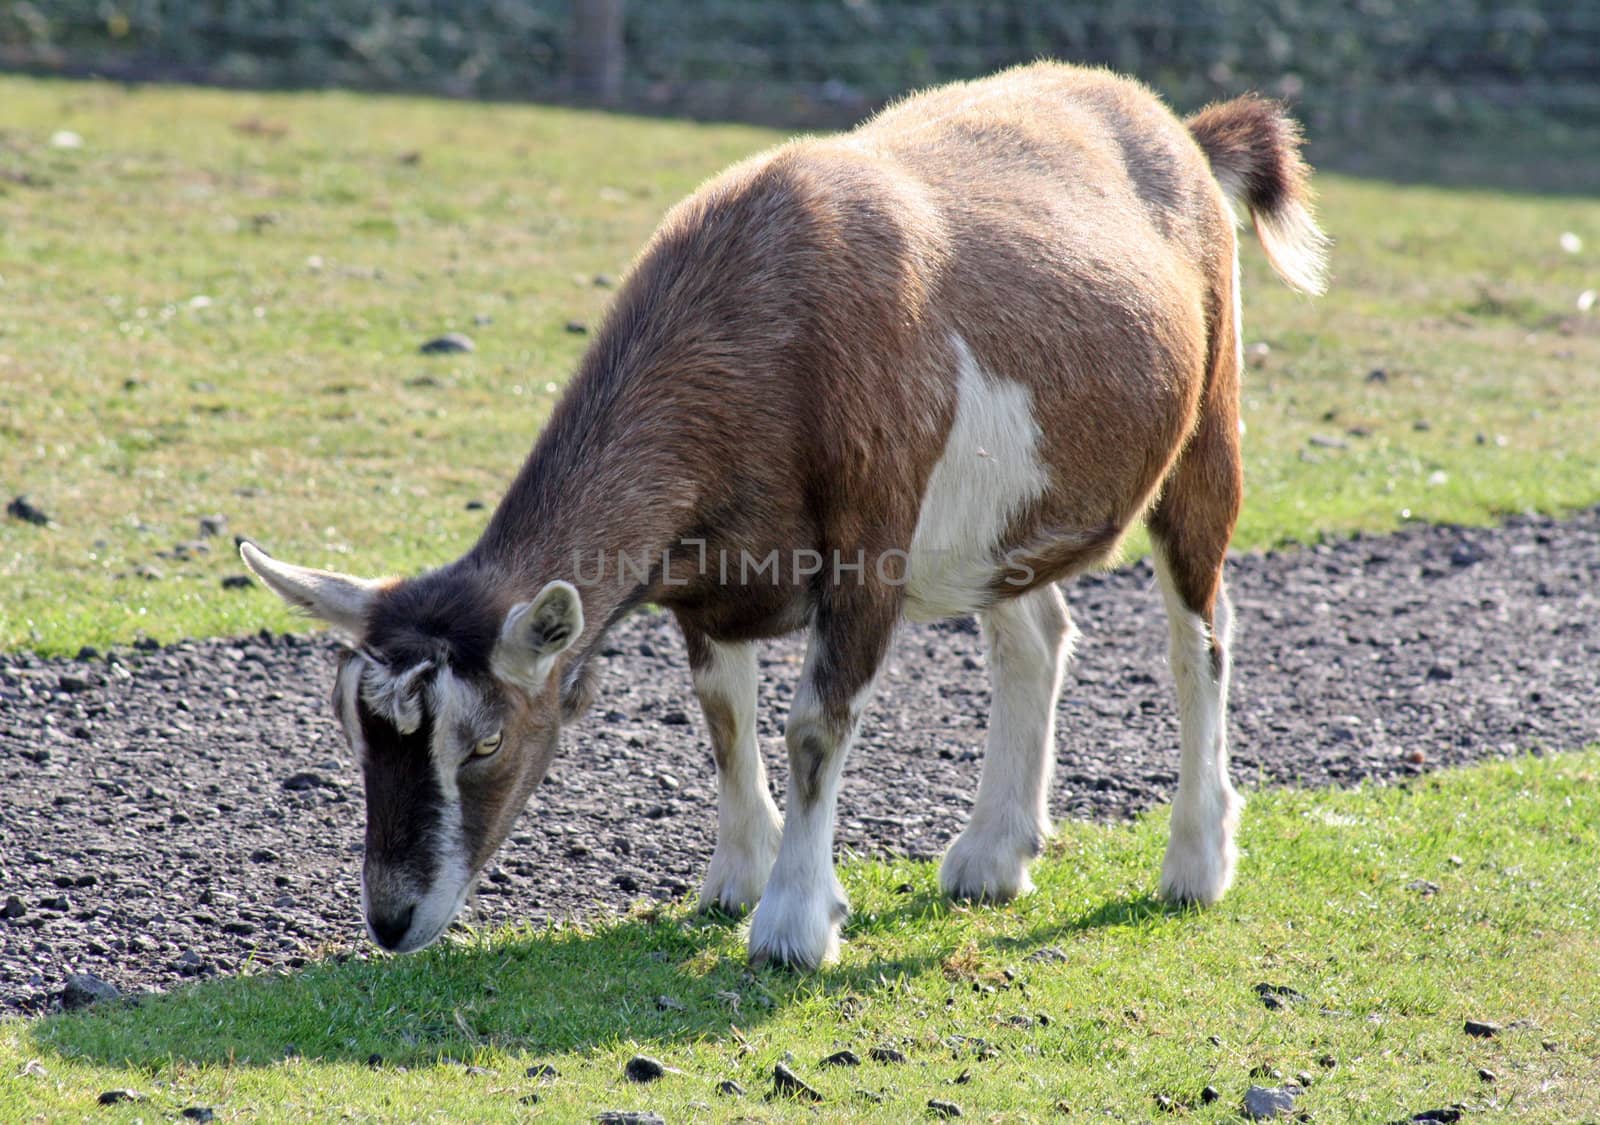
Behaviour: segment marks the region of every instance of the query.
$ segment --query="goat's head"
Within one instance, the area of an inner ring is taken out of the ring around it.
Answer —
[[[328,622],[353,644],[340,661],[333,697],[335,712],[363,773],[367,804],[366,846],[362,882],[363,909],[370,934],[384,948],[404,953],[425,947],[440,935],[459,911],[478,873],[505,837],[554,755],[562,721],[579,708],[586,693],[580,671],[562,658],[584,630],[579,592],[567,582],[550,582],[531,600],[500,609],[494,583],[477,574],[442,572],[411,581],[374,581],[280,563],[246,542],[240,552],[249,568],[290,604]]]

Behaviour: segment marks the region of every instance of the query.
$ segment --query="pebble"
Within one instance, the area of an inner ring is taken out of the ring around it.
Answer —
[[[600,1125],[666,1125],[665,1120],[661,1115],[647,1111],[606,1110],[596,1114],[595,1121]]]
[[[248,589],[253,587],[255,583],[249,576],[240,574],[222,576],[220,583],[221,587],[225,589]]]
[[[1292,1112],[1298,1089],[1292,1086],[1266,1087],[1253,1085],[1246,1090],[1242,1106],[1242,1114],[1249,1120],[1270,1120]]]
[[[586,323],[578,320],[568,320],[565,325],[565,331],[571,334],[580,335],[584,335],[588,333],[588,327]]]
[[[648,1056],[638,1055],[629,1059],[625,1066],[624,1073],[629,1080],[640,1083],[646,1083],[654,1081],[662,1077],[666,1073],[666,1069],[660,1061]]]
[[[946,1119],[962,1117],[963,1113],[959,1105],[950,1101],[938,1099],[928,1099],[927,1108],[933,1116]]]
[[[680,1012],[686,1010],[686,1005],[681,1001],[671,996],[663,994],[655,998],[655,1005],[658,1010]]]
[[[719,1082],[716,1089],[720,1095],[732,1097],[743,1097],[746,1092],[743,1086],[735,1080],[725,1079]]]
[[[537,1063],[528,1067],[526,1071],[526,1077],[544,1080],[554,1080],[560,1076],[560,1072],[552,1065],[548,1063]]]
[[[1208,1085],[1201,1090],[1200,1098],[1203,1104],[1211,1104],[1219,1100],[1221,1096],[1216,1087],[1212,1085]]]
[[[67,975],[64,988],[60,996],[62,1007],[67,1010],[74,1010],[84,1008],[96,1003],[120,999],[121,993],[114,985],[88,973],[77,973]]]
[[[1493,1071],[1486,1068],[1478,1068],[1477,1075],[1481,1082],[1491,1084],[1498,1081],[1498,1075]]]
[[[129,1089],[113,1089],[102,1092],[98,1098],[98,1104],[103,1105],[114,1105],[126,1102],[141,1102],[147,1100],[147,1096],[137,1090]]]
[[[899,1050],[891,1046],[883,1045],[870,1048],[868,1054],[873,1061],[888,1064],[898,1064],[907,1062],[907,1056]]]
[[[191,1106],[181,1110],[181,1116],[186,1119],[202,1123],[214,1121],[215,1115],[213,1108],[201,1106]]]
[[[5,900],[4,905],[0,907],[0,918],[9,919],[22,918],[27,912],[27,907],[17,895],[8,895]]]
[[[304,791],[320,787],[337,788],[336,783],[323,775],[313,771],[299,771],[282,780],[281,784],[284,789],[294,791]]]
[[[820,1060],[819,1066],[848,1066],[852,1067],[861,1065],[861,1058],[851,1049],[842,1049]]]
[[[1464,1031],[1469,1036],[1479,1038],[1490,1038],[1498,1035],[1501,1029],[1500,1025],[1492,1022],[1473,1020],[1465,1020]]]
[[[6,509],[6,514],[10,517],[39,526],[47,526],[51,521],[49,515],[33,504],[27,496],[19,495],[9,502]]]
[[[419,353],[426,355],[468,353],[476,351],[476,346],[472,338],[462,333],[452,332],[428,340],[419,347]]]
[[[774,1093],[779,1096],[795,1098],[815,1102],[824,1101],[823,1095],[799,1077],[784,1064],[780,1062],[774,1065],[773,1073]]]
[[[198,532],[201,538],[217,537],[226,535],[228,530],[228,522],[227,517],[221,514],[211,514],[198,517]]]

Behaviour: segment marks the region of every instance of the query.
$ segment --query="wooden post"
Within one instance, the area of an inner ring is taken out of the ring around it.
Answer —
[[[615,104],[621,97],[624,59],[623,26],[623,0],[572,0],[572,24],[570,48],[570,71],[574,92],[580,97],[603,104]]]

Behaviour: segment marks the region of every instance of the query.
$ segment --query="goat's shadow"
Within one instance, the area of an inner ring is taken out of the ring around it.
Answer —
[[[733,919],[672,909],[526,933],[492,943],[473,937],[405,958],[346,956],[329,958],[291,974],[246,975],[196,983],[165,994],[43,1017],[29,1031],[38,1048],[99,1062],[160,1070],[175,1064],[275,1065],[291,1055],[321,1061],[424,1065],[445,1058],[467,1059],[483,1047],[536,1054],[566,1052],[619,1041],[687,1042],[760,1026],[792,1003],[822,994],[839,999],[894,987],[899,980],[938,971],[950,950],[927,951],[907,958],[846,962],[817,975],[749,967],[743,956],[742,933]],[[995,953],[1022,961],[1041,940],[1157,916],[1165,909],[1147,896],[1112,900],[1046,933],[989,941]],[[845,938],[903,929],[951,907],[936,892],[899,895],[889,908],[853,918]]]

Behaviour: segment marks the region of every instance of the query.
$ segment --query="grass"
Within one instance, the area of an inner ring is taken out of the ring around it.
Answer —
[[[1040,892],[1007,908],[955,908],[940,899],[930,865],[856,862],[843,871],[855,908],[840,966],[813,977],[746,969],[739,926],[667,906],[585,926],[474,932],[411,958],[329,960],[289,978],[263,974],[202,984],[141,1003],[0,1025],[0,1119],[168,1120],[190,1104],[214,1107],[222,1120],[584,1120],[605,1109],[655,1110],[671,1121],[925,1120],[929,1098],[952,1100],[975,1120],[1153,1119],[1164,1095],[1184,1120],[1232,1120],[1257,1065],[1315,1077],[1298,1104],[1318,1121],[1384,1122],[1457,1103],[1524,1121],[1579,1121],[1600,1112],[1600,895],[1592,863],[1600,847],[1600,749],[1442,773],[1402,787],[1256,794],[1243,826],[1240,881],[1224,904],[1204,912],[1167,910],[1150,897],[1164,839],[1164,812],[1122,826],[1069,825],[1036,871]],[[766,1099],[773,1064],[785,1056],[828,1100],[820,1107]],[[820,1068],[822,1056],[889,1044],[906,1054],[906,1063]],[[673,1069],[650,1087],[624,1081],[623,1062],[642,1052]],[[1306,998],[1269,1012],[1253,989],[1258,982],[1290,987]],[[107,1111],[94,1106],[101,1090],[129,1087],[151,1100]],[[1497,1021],[1505,1030],[1490,1040],[1463,1034],[1466,1019]],[[561,1072],[553,1082],[524,1077],[541,1062]],[[728,1099],[714,1089],[729,1077],[749,1093]]]
[[[619,274],[666,208],[712,171],[777,139],[774,133],[540,108],[347,95],[245,93],[0,78],[0,489],[30,495],[55,526],[0,520],[0,648],[61,652],[134,640],[301,627],[264,590],[223,590],[219,579],[241,571],[225,539],[194,545],[197,517],[217,511],[286,560],[368,573],[410,572],[449,560],[470,544],[485,518],[467,502],[492,503],[518,467],[585,340],[566,325],[596,320],[609,296],[593,277]],[[1246,404],[1249,498],[1237,542],[1245,547],[1395,525],[1406,518],[1478,522],[1525,508],[1556,512],[1600,500],[1600,312],[1579,313],[1578,294],[1597,285],[1600,201],[1389,183],[1327,175],[1320,179],[1325,225],[1338,241],[1334,291],[1312,303],[1272,281],[1253,242],[1245,251],[1247,340],[1270,345],[1249,374]],[[451,329],[476,337],[474,354],[420,357],[421,341]],[[82,147],[53,147],[58,129],[78,133]],[[1563,232],[1580,238],[1579,253],[1562,250]]]

